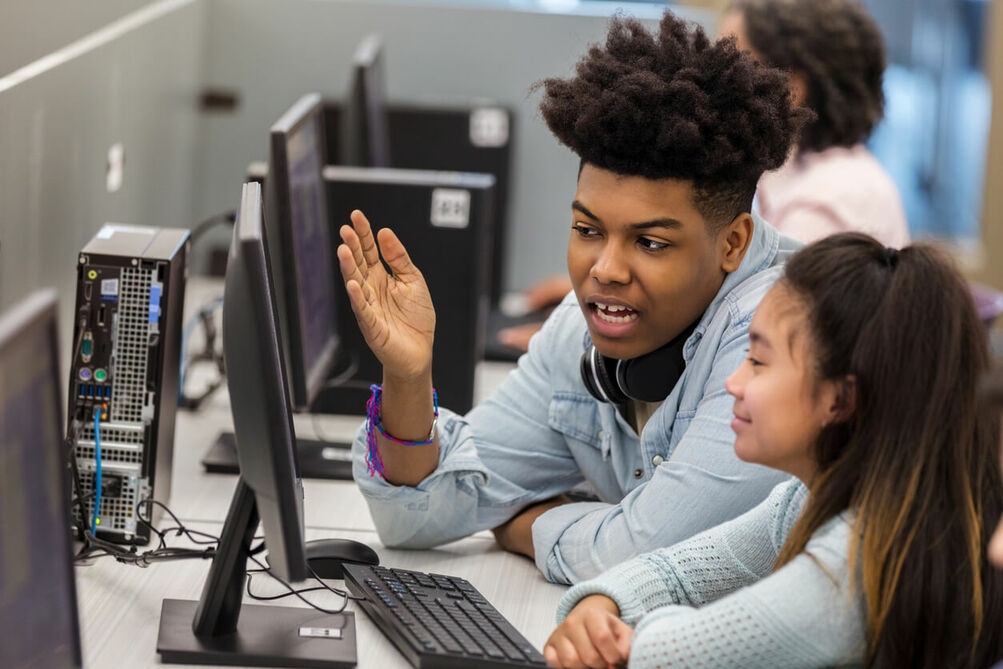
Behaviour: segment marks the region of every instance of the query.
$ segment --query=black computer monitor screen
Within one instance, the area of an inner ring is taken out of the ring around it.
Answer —
[[[58,371],[55,292],[48,291],[31,296],[0,319],[0,529],[0,627],[4,634],[0,646],[0,667],[80,667],[81,659],[69,516],[69,484],[63,454],[60,378]]]
[[[352,79],[345,108],[345,118],[343,124],[342,144],[343,148],[342,164],[367,167],[391,167],[391,152],[386,104],[386,95],[383,40],[379,35],[369,35],[360,42],[353,57]]]
[[[245,183],[226,269],[223,321],[224,354],[237,447],[240,475],[199,602],[165,599],[162,604],[157,649],[165,663],[261,666],[355,667],[356,655],[353,615],[347,612],[331,615],[302,607],[242,605],[247,563],[253,559],[252,545],[260,519],[271,573],[287,581],[302,581],[309,573],[304,542],[303,495],[294,448],[295,438],[281,350],[281,338],[264,231],[260,183]]]
[[[272,571],[288,580],[301,580],[307,577],[302,510],[303,493],[294,450],[295,437],[280,345],[280,337],[263,225],[260,184],[245,184],[227,265],[223,314],[223,333],[224,353],[241,477],[253,492],[263,527]]]
[[[301,99],[272,128],[271,165],[269,172],[276,196],[275,211],[265,213],[278,218],[271,229],[279,229],[281,242],[286,314],[290,352],[290,367],[294,403],[297,408],[306,409],[326,382],[337,350],[337,325],[335,309],[335,283],[325,184],[322,177],[324,144],[320,95],[309,95]]]

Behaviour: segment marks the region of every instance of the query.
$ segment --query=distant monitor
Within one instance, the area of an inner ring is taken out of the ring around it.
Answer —
[[[323,108],[319,94],[308,94],[297,101],[270,129],[270,162],[252,163],[248,168],[247,181],[261,184],[266,194],[264,225],[270,240],[269,256],[274,272],[272,276],[287,364],[293,405],[296,411],[308,411],[329,381],[340,347],[336,291],[342,290],[340,272],[335,265],[331,224],[328,212],[328,191],[322,173],[326,149]],[[297,439],[297,456],[302,477],[347,480],[352,479],[350,444],[325,440]],[[217,473],[239,473],[234,433],[223,432],[201,460],[207,471]],[[348,316],[354,320],[349,307]]]
[[[262,217],[261,185],[252,183],[244,186],[227,265],[223,314],[223,335],[228,387],[237,440],[240,475],[200,602],[164,599],[157,648],[164,662],[201,664],[350,667],[356,664],[354,616],[349,612],[333,615],[322,614],[305,607],[241,606],[251,545],[260,519],[272,572],[288,581],[302,581],[308,574],[306,550],[304,545],[303,494],[294,447],[295,437],[281,349],[281,341]]]
[[[363,39],[357,48],[353,57],[353,71],[342,126],[342,152],[340,164],[367,167],[391,167],[391,161],[388,122],[385,99],[384,46],[380,35],[372,34]]]
[[[82,663],[70,528],[70,484],[66,469],[67,457],[63,447],[61,397],[56,319],[57,298],[54,290],[33,294],[0,318],[0,511],[0,625],[4,636],[0,644],[0,667],[80,667]]]
[[[334,221],[348,221],[352,208],[363,210],[376,228],[390,226],[402,241],[415,265],[420,268],[436,305],[436,327],[431,370],[441,405],[462,414],[473,408],[475,367],[481,355],[488,305],[486,286],[489,277],[493,190],[496,182],[491,175],[448,172],[327,166],[324,173]],[[327,387],[317,398],[312,408],[317,413],[363,414],[372,384],[381,383],[382,367],[367,345],[353,315],[340,321],[341,339],[340,355],[347,370],[335,387]],[[342,285],[336,295],[341,313],[352,313],[347,293]]]
[[[271,128],[270,161],[266,186],[272,196],[268,201],[268,230],[278,250],[283,296],[293,403],[297,410],[306,410],[326,382],[334,360],[338,343],[334,291],[335,283],[326,188],[323,178],[325,144],[321,96],[311,93],[298,100]]]

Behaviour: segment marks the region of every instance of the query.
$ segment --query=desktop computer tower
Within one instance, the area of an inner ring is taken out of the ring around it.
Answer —
[[[76,434],[75,455],[87,518],[79,518],[79,507],[73,522],[90,524],[93,511],[97,463],[94,415],[99,415],[102,486],[97,534],[100,538],[121,543],[146,544],[150,538],[149,528],[137,521],[137,505],[148,497],[166,503],[170,492],[183,306],[189,247],[189,230],[106,224],[82,250],[77,259],[77,279],[69,385],[68,420],[80,422]],[[143,508],[143,517],[158,516],[154,509]]]
[[[486,285],[491,272],[492,202],[495,181],[492,175],[377,168],[327,167],[324,171],[332,228],[332,245],[340,244],[339,227],[350,223],[349,216],[353,209],[363,210],[376,230],[390,226],[404,244],[411,258],[426,280],[436,311],[433,363],[433,379],[441,405],[463,414],[473,407],[474,371],[483,349],[483,337],[488,308]],[[361,335],[340,276],[336,290],[340,351],[328,387],[321,392],[310,409],[316,413],[364,414],[370,383],[381,384],[383,370]]]
[[[492,308],[498,305],[503,288],[504,254],[506,249],[511,176],[514,115],[510,109],[493,103],[471,103],[451,106],[432,106],[416,104],[386,104],[391,168],[426,170],[443,170],[489,174],[495,177],[494,195],[492,199],[493,229],[491,244],[492,269],[486,285]],[[327,100],[324,111],[326,128],[341,128],[344,104]],[[339,133],[327,132],[327,164],[336,164],[342,152]]]

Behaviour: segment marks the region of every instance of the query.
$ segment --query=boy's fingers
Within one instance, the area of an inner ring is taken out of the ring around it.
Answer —
[[[375,239],[373,235],[371,225],[366,216],[359,210],[353,210],[350,216],[354,229],[358,236],[359,241],[364,260],[368,267],[372,267],[379,264],[379,255]]]
[[[370,305],[363,295],[362,288],[358,282],[353,279],[346,283],[346,290],[349,296],[350,304],[359,324],[363,334],[368,344],[376,334],[379,327],[379,322],[374,309]]]
[[[350,249],[346,244],[341,244],[337,250],[337,255],[342,276],[347,285],[347,281],[355,281],[360,287],[363,296],[366,302],[371,302],[374,294],[372,288],[368,283],[355,258]]]
[[[383,256],[387,263],[393,271],[395,277],[406,282],[412,281],[420,276],[420,272],[411,260],[404,246],[394,232],[388,228],[379,230],[380,244],[383,251]]]

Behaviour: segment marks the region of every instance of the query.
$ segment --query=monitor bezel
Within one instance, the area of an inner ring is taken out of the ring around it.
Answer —
[[[57,313],[58,309],[58,296],[55,289],[44,289],[31,294],[0,317],[0,358],[25,332],[44,327],[49,341],[48,348],[54,376],[51,380],[53,406],[57,407],[59,419],[56,426],[56,434],[63,434],[62,376],[60,372],[59,342]],[[78,602],[73,561],[73,548],[71,532],[68,525],[65,529],[66,553],[66,577],[69,584],[69,601],[72,607],[72,640],[73,666],[80,668],[83,664]],[[68,524],[71,510],[71,490],[66,466],[58,468],[59,487],[63,492],[63,508]],[[64,444],[60,441],[59,446],[61,459],[66,455],[63,451]]]
[[[298,523],[277,522],[285,519],[280,509],[278,520],[272,517],[268,506],[259,502],[257,506],[265,527],[266,541],[270,531],[282,535],[283,550],[269,551],[273,571],[290,580],[301,580],[307,577],[301,489],[296,451],[296,439],[282,353],[282,342],[263,217],[263,205],[260,184],[248,182],[243,188],[241,203],[234,229],[232,245],[239,246],[239,255],[230,254],[228,266],[241,260],[244,266],[236,270],[245,273],[256,334],[241,335],[261,338],[258,343],[271,349],[274,365],[262,356],[257,364],[265,389],[271,388],[280,395],[281,403],[264,403],[283,413],[281,421],[270,422],[277,429],[268,435],[257,435],[257,438],[279,438],[284,444],[283,448],[270,447],[270,466],[275,499],[268,499],[273,506],[292,505]],[[246,459],[252,455],[247,447],[241,448],[240,425],[234,412],[234,424],[241,475],[254,491],[256,501],[263,494],[246,475],[254,469]],[[229,371],[235,369],[232,350],[228,356],[227,339],[227,297],[224,297],[224,356]],[[294,498],[282,500],[283,490],[293,492]],[[231,411],[235,402],[231,392]],[[228,373],[228,386],[233,373]],[[228,276],[227,289],[232,284]]]
[[[296,246],[293,238],[291,196],[289,177],[288,140],[312,117],[315,123],[318,160],[320,168],[321,202],[331,256],[332,282],[335,282],[336,270],[330,238],[330,210],[323,170],[326,163],[324,152],[326,145],[322,98],[317,92],[302,97],[270,128],[270,163],[266,184],[274,198],[274,213],[264,212],[269,216],[275,216],[273,229],[278,228],[285,314],[290,372],[289,378],[294,408],[300,411],[307,410],[325,385],[336,358],[340,340],[338,332],[338,316],[333,292],[336,286],[331,286],[330,307],[335,319],[334,326],[312,369],[305,369],[303,338],[304,327],[299,298],[299,280],[295,269],[297,264]]]

